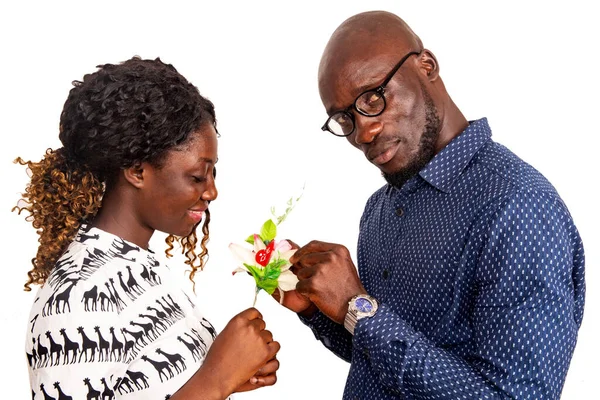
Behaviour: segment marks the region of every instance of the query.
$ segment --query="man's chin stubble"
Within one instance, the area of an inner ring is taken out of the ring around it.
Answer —
[[[382,175],[389,184],[397,188],[401,187],[409,180],[421,171],[435,155],[435,144],[439,136],[439,132],[440,120],[438,116],[436,108],[427,92],[424,92],[426,107],[426,122],[423,133],[420,140],[418,152],[411,160],[407,166],[393,173],[389,174],[382,172]]]

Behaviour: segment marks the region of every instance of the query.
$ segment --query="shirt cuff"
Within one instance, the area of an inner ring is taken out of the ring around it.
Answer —
[[[389,306],[380,303],[377,311],[374,317],[359,319],[355,327],[353,342],[355,350],[362,352],[370,361],[375,371],[379,373],[382,383],[391,388],[401,387],[402,377],[406,362],[405,355],[407,351],[419,338],[419,334],[407,323],[391,310]]]

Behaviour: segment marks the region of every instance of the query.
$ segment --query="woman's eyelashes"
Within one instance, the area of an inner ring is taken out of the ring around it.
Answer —
[[[213,179],[217,178],[216,177],[216,167],[213,167],[204,173],[200,173],[192,174],[191,176],[194,182],[198,183],[205,182],[206,182],[209,176],[212,176]]]

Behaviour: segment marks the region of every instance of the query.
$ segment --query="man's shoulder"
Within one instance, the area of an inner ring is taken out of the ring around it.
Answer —
[[[474,166],[485,169],[490,175],[490,181],[502,180],[507,186],[512,193],[518,193],[533,192],[547,195],[552,197],[559,196],[555,188],[545,176],[534,167],[522,159],[504,145],[491,141],[484,146],[474,159]]]

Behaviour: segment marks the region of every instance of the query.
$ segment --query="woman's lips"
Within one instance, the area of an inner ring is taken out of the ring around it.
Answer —
[[[188,210],[188,215],[196,222],[200,222],[202,219],[204,214],[204,210]]]

